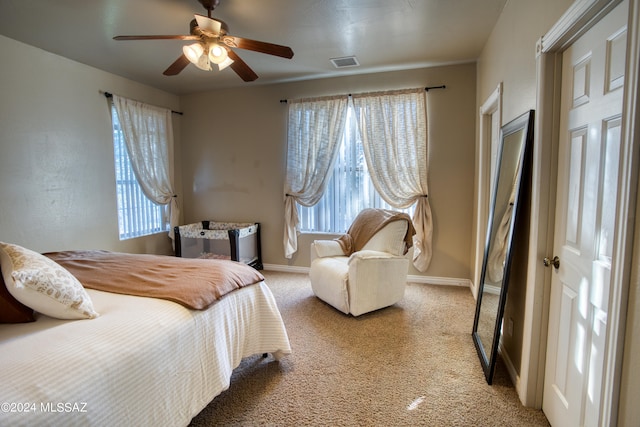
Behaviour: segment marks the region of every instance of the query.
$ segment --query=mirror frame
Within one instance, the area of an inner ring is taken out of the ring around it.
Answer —
[[[492,384],[502,329],[502,325],[510,272],[515,224],[517,219],[522,191],[523,170],[531,170],[527,165],[530,160],[530,152],[533,141],[534,119],[534,111],[530,110],[505,125],[501,127],[499,154],[495,176],[494,190],[489,214],[485,248],[476,304],[476,309],[472,334],[473,340],[488,384]],[[516,175],[511,182],[513,186],[513,205],[507,234],[505,239],[506,247],[500,291],[492,340],[488,349],[486,347],[490,343],[483,343],[478,331],[487,271],[488,262],[493,238],[492,233],[494,229],[494,219],[501,222],[502,218],[495,218],[496,205],[505,140],[511,135],[523,131],[523,143],[519,157],[519,163],[516,167]]]

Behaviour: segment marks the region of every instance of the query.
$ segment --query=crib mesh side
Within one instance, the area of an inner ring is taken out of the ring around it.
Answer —
[[[258,257],[257,250],[257,234],[253,233],[239,238],[239,253],[240,261],[249,264],[255,261],[257,261]]]
[[[231,259],[229,240],[188,237],[181,237],[181,241],[182,257],[191,258],[202,258],[225,259]]]
[[[190,224],[179,227],[180,235],[180,240],[181,256],[189,258],[232,259],[231,251],[228,229],[239,229],[239,234],[238,245],[239,261],[249,264],[259,261],[258,234],[257,236],[258,228],[257,224],[233,223],[226,223],[209,221],[205,221],[207,228],[203,228],[203,223],[198,223]]]

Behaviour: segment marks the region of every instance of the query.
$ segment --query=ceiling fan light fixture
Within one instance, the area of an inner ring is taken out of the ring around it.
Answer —
[[[228,57],[227,50],[223,47],[216,43],[211,43],[209,46],[209,57],[210,61],[216,64],[222,64]]]
[[[209,59],[207,55],[202,55],[199,59],[197,63],[193,64],[197,67],[202,70],[206,71],[210,71],[212,70]]]
[[[231,58],[227,57],[224,61],[219,64],[218,65],[220,71],[221,71],[226,68],[234,62]]]
[[[201,43],[195,43],[187,46],[183,46],[183,53],[192,64],[197,64],[204,51],[204,49]]]
[[[208,56],[205,52],[203,45],[200,43],[195,43],[188,46],[183,46],[183,53],[187,58],[190,62],[200,69],[206,71],[210,71],[211,69]]]

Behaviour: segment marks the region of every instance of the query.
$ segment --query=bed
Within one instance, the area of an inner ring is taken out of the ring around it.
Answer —
[[[223,222],[205,220],[201,222],[174,227],[175,241],[175,254],[182,257],[195,258],[226,259],[245,263],[259,270],[263,269],[261,250],[260,223]]]
[[[34,322],[0,325],[0,425],[88,426],[92,425],[185,426],[216,396],[229,387],[232,370],[239,365],[242,358],[255,354],[266,354],[277,359],[291,351],[286,331],[273,296],[260,274],[262,280],[234,289],[217,299],[205,309],[193,309],[168,299],[133,295],[94,289],[84,289],[98,316],[93,318],[66,320],[39,314]],[[190,260],[166,256],[152,259],[184,261],[204,265],[208,263],[241,264],[230,261]],[[5,256],[2,260],[2,271],[6,283]],[[100,251],[100,256],[110,256],[114,253]],[[75,256],[75,252],[65,252],[65,256]],[[253,268],[242,266],[259,274]]]

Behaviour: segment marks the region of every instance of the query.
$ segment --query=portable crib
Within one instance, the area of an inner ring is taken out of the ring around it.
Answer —
[[[263,269],[261,254],[260,223],[238,223],[206,221],[174,227],[175,239],[175,255],[179,257],[226,259],[245,263],[259,270]]]

